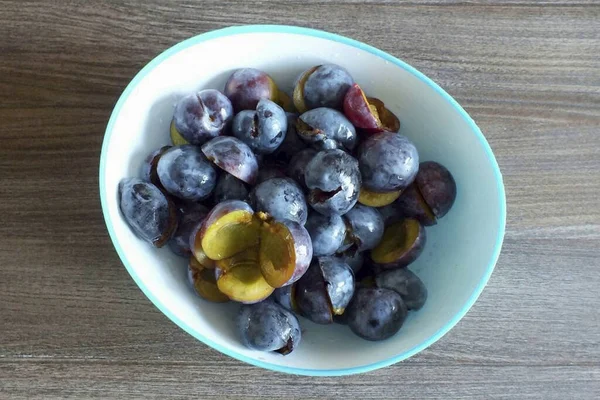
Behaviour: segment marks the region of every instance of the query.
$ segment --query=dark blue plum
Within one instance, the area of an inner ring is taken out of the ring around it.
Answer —
[[[226,200],[247,200],[249,192],[244,183],[236,178],[232,175],[227,173],[222,173],[218,179],[213,195],[215,205]]]
[[[169,248],[176,254],[182,256],[189,256],[191,253],[190,244],[191,236],[207,215],[209,209],[200,203],[181,204],[178,209],[178,227],[174,234],[168,243]]]
[[[413,182],[419,169],[419,156],[416,147],[409,139],[396,133],[385,132],[372,135],[362,142],[358,149],[358,158],[363,184],[368,190],[379,192],[386,192],[405,189]]]
[[[242,111],[236,115],[233,121],[232,130],[233,135],[248,145],[255,153],[262,154],[269,154],[274,152],[282,143],[286,137],[287,127],[287,118],[284,110],[278,104],[266,99],[261,99],[258,103],[256,110],[246,110]]]
[[[299,136],[317,150],[333,149],[338,148],[350,151],[354,149],[357,143],[357,134],[354,127],[342,113],[334,109],[321,107],[307,111],[300,116],[296,123],[296,128]]]
[[[304,177],[307,165],[313,158],[317,153],[317,151],[311,148],[308,148],[297,152],[290,161],[286,172],[288,176],[296,181],[301,187],[306,188],[306,185]]]
[[[406,268],[399,268],[401,269],[388,270],[378,273],[375,278],[376,283],[378,287],[392,290],[398,293],[402,298],[408,310],[419,310],[425,304],[427,297],[427,290],[425,286],[418,276]]]
[[[312,240],[313,250],[313,256],[325,256],[334,254],[338,248],[342,245],[346,234],[346,226],[341,216],[335,215],[326,216],[316,212],[311,212],[308,217],[305,227],[309,233]]]
[[[292,313],[273,301],[264,301],[259,303],[248,305],[243,305],[237,317],[237,327],[243,344],[249,348],[264,351],[273,351],[285,355],[290,353],[299,345],[301,338],[301,332],[298,320]]]
[[[211,139],[222,134],[228,127],[233,117],[233,109],[230,100],[223,94],[217,90],[207,89],[194,94],[189,95],[181,99],[176,105],[173,118],[174,126],[178,133],[191,144],[201,145]]]
[[[212,192],[216,184],[217,175],[215,170],[212,165],[202,153],[198,147],[191,145],[184,145],[180,146],[174,146],[163,153],[158,162],[157,169],[157,174],[161,183],[167,192],[180,199],[193,202],[202,200],[208,197]]]
[[[175,231],[177,227],[177,211],[175,207],[159,189],[154,185],[136,178],[126,178],[119,183],[118,192],[120,209],[126,221],[136,235],[140,238],[148,242],[157,247],[161,247],[168,241]]]
[[[276,220],[290,220],[302,225],[306,223],[308,211],[305,197],[303,191],[296,182],[289,178],[272,178],[257,185],[250,194],[250,203],[255,211],[264,211]]]
[[[304,141],[299,136],[296,129],[296,123],[298,116],[293,113],[286,113],[287,119],[287,132],[283,141],[273,154],[273,158],[285,162],[286,164],[300,151],[307,147]]]
[[[334,64],[325,64],[320,66],[309,76],[304,85],[304,102],[308,109],[320,107],[329,107],[341,110],[343,106],[343,101],[347,91],[353,85],[354,81],[348,71],[342,67]]]
[[[305,183],[309,190],[308,201],[312,208],[323,215],[344,214],[354,207],[358,199],[361,182],[361,178],[358,163],[352,156],[339,149],[321,151],[316,154],[306,167],[305,176]]]
[[[349,236],[350,240],[356,248],[356,251],[360,252],[374,248],[380,242],[384,232],[384,222],[382,217],[377,209],[359,204],[357,204],[343,216],[348,225]]]
[[[394,335],[399,331],[405,320],[407,315],[407,309],[400,295],[392,290],[380,288],[359,287],[356,292],[346,312],[348,325],[355,334],[367,340],[374,341],[378,341],[388,339]]]

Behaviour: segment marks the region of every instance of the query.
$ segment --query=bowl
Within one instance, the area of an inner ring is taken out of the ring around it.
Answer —
[[[127,87],[116,104],[107,127],[101,153],[99,184],[103,214],[114,246],[127,270],[145,295],[169,318],[187,332],[209,346],[232,357],[260,367],[282,372],[307,375],[343,375],[364,372],[387,366],[407,358],[426,348],[446,334],[467,312],[479,296],[491,275],[500,252],[504,234],[506,211],[504,187],[498,165],[490,147],[477,125],[454,99],[430,79],[404,62],[376,48],[345,37],[321,31],[297,27],[268,25],[231,27],[206,33],[181,42],[158,56],[140,71]],[[153,150],[169,143],[169,126],[176,101],[185,94],[201,88],[222,89],[230,72],[241,67],[253,67],[267,71],[284,90],[291,91],[294,80],[304,69],[327,62],[335,63],[347,68],[364,90],[380,98],[401,120],[401,132],[416,144],[422,161],[435,160],[445,165],[454,175],[458,189],[455,205],[437,225],[428,229],[428,243],[421,257],[411,267],[428,287],[429,299],[420,311],[411,313],[399,333],[386,341],[370,342],[353,335],[347,327],[336,324],[325,326],[314,324],[302,318],[303,338],[297,350],[287,356],[250,350],[241,344],[234,328],[234,317],[238,307],[235,303],[213,304],[198,298],[186,281],[186,260],[172,254],[167,248],[155,249],[135,236],[120,214],[117,198],[117,185],[123,177],[139,176],[143,158]]]

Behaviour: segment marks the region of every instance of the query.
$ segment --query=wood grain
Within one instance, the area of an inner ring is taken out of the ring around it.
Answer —
[[[0,399],[173,398],[313,399],[334,398],[600,399],[600,54],[600,4],[596,1],[424,1],[244,1],[0,1],[0,368]],[[115,101],[134,74],[157,53],[189,36],[224,26],[251,23],[275,23],[310,26],[353,37],[396,55],[434,79],[453,95],[477,121],[494,149],[503,173],[508,197],[508,224],[504,249],[490,283],[470,313],[442,340],[406,362],[364,375],[339,378],[316,378],[288,376],[257,369],[217,353],[185,334],[150,304],[123,269],[105,231],[98,196],[98,161],[104,129]]]

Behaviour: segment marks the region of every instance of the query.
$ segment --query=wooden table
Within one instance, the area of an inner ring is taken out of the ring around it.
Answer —
[[[591,399],[600,397],[600,1],[472,1],[468,2],[338,1],[274,1],[27,1],[0,1],[0,399],[117,398],[163,399],[214,398],[267,399],[380,398],[490,398]],[[369,374],[338,378],[297,377],[264,371],[222,355],[190,337],[159,312],[133,283],[114,251],[103,222],[98,193],[98,162],[105,126],[116,100],[133,75],[160,51],[192,35],[232,24],[275,23],[315,27],[356,38],[396,55],[434,79],[464,106],[483,130],[495,152],[504,175],[508,201],[508,223],[503,252],[487,288],[469,314],[442,340],[405,362]]]

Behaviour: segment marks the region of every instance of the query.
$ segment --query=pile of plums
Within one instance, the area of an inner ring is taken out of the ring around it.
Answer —
[[[297,314],[319,324],[343,323],[359,336],[372,341],[387,339],[399,331],[409,310],[419,310],[427,299],[427,290],[418,276],[406,268],[422,253],[426,240],[425,226],[433,225],[450,210],[456,196],[456,184],[450,172],[437,162],[419,162],[418,150],[408,138],[398,133],[401,121],[377,98],[368,97],[345,69],[332,63],[311,68],[298,77],[292,97],[281,91],[267,73],[251,68],[238,69],[229,78],[223,90],[205,89],[182,98],[176,105],[170,128],[171,145],[162,147],[149,155],[143,166],[142,178],[124,178],[119,185],[120,210],[135,234],[158,248],[166,244],[173,252],[188,259],[188,279],[200,298],[214,302],[238,301],[243,304],[236,320],[242,342],[250,348],[288,354],[300,343],[301,331]]]

